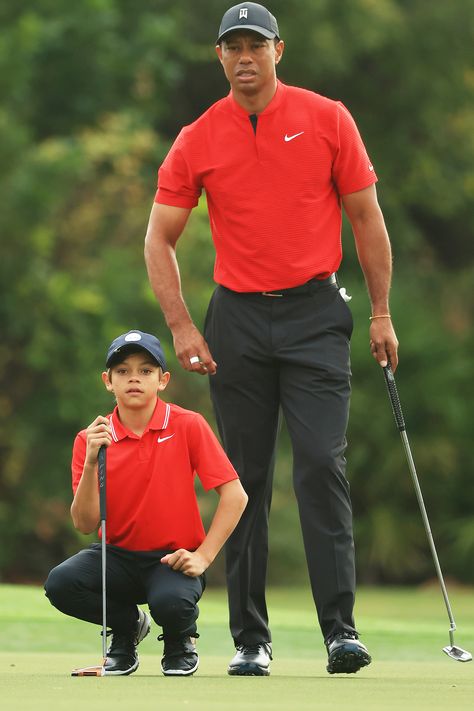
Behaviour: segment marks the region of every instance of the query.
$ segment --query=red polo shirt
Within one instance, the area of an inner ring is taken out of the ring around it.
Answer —
[[[175,550],[179,548],[196,549],[204,539],[205,533],[199,511],[194,486],[194,476],[196,472],[205,490],[214,488],[238,477],[213,432],[202,415],[159,400],[145,432],[139,437],[125,428],[120,421],[117,407],[109,417],[114,440],[107,450],[107,543],[131,550]],[[82,430],[75,438],[72,461],[72,483],[74,494],[82,475],[86,451],[86,431]]]
[[[259,117],[255,133],[247,112],[229,95],[212,106],[195,122],[181,131],[159,171],[155,202],[178,207],[193,208],[197,203],[202,190],[206,191],[211,230],[216,252],[214,277],[216,282],[236,291],[260,291],[287,288],[301,284],[313,277],[324,278],[338,269],[342,258],[340,197],[366,188],[378,180],[354,121],[344,105],[307,90],[283,85],[280,81],[275,96]]]

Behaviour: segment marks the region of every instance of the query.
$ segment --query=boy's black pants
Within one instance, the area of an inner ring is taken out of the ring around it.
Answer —
[[[172,551],[128,551],[108,544],[106,570],[107,624],[114,633],[128,633],[133,630],[137,620],[137,604],[147,603],[154,621],[162,627],[166,640],[196,635],[196,621],[199,615],[198,602],[205,588],[204,576],[194,578],[173,570],[167,565],[160,563],[160,558]],[[102,585],[101,544],[94,544],[89,548],[81,551],[54,568],[50,573],[45,584],[45,592],[51,603],[63,613],[96,624],[102,624]]]
[[[205,336],[217,365],[217,373],[209,378],[212,399],[224,448],[237,471],[249,498],[244,514],[226,546],[226,559],[231,633],[236,643],[250,644],[271,640],[265,597],[268,544],[268,523],[280,407],[285,418],[293,448],[293,476],[312,590],[324,639],[338,631],[354,631],[353,611],[355,587],[355,572],[351,506],[348,483],[345,477],[345,453],[350,394],[350,340],[353,325],[351,313],[334,283],[316,288],[313,293],[267,296],[260,294],[239,294],[222,287],[215,289],[206,317]],[[284,581],[292,581],[290,568]]]

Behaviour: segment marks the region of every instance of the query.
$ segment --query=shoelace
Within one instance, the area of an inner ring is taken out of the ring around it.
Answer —
[[[329,646],[333,642],[336,640],[345,640],[343,639],[352,640],[358,640],[359,638],[358,634],[357,633],[345,632],[341,632],[334,635],[328,640],[326,644]]]
[[[340,633],[335,636],[335,638],[346,639],[358,639],[358,635],[355,633],[343,632],[345,633]]]
[[[263,647],[268,656],[272,659],[271,647],[268,643],[263,642],[250,645],[240,644],[242,645],[237,645],[237,649],[245,654],[259,654],[262,647]]]

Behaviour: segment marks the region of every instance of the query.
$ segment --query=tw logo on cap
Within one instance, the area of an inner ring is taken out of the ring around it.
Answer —
[[[246,19],[248,18],[248,9],[246,8],[241,8],[239,14],[239,20],[243,18]]]

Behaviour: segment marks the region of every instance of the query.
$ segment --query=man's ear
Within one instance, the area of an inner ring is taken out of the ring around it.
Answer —
[[[222,63],[222,47],[219,43],[219,45],[216,45],[215,49],[220,62]]]
[[[285,45],[283,40],[281,40],[276,44],[275,49],[275,64],[279,63],[282,57],[284,51]]]

